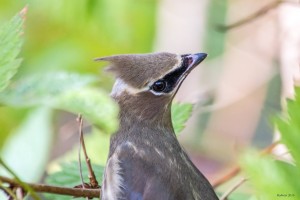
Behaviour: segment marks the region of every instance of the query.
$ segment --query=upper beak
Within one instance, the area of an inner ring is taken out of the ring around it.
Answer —
[[[189,64],[188,67],[187,71],[191,71],[191,70],[202,62],[207,56],[207,54],[205,53],[198,53],[194,54],[191,54],[185,57],[189,58],[188,59]]]
[[[169,77],[170,75],[172,76],[176,79],[177,79],[176,91],[174,94],[174,96],[177,92],[182,83],[189,73],[198,65],[207,57],[207,54],[205,53],[198,53],[194,54],[188,54],[182,55],[183,61],[182,65],[178,69],[168,75]]]

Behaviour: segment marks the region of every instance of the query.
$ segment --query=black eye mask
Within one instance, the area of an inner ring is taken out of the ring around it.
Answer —
[[[169,73],[162,78],[156,81],[150,88],[156,92],[160,92],[167,93],[171,92],[176,86],[181,77],[186,71],[189,65],[189,60],[187,57],[183,57],[183,61],[181,66],[173,71]],[[161,88],[163,87],[158,88],[161,90],[155,90],[157,89],[157,85],[161,85],[164,84],[163,91]]]

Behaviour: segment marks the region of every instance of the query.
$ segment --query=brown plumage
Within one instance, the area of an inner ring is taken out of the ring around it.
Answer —
[[[110,69],[115,75],[117,79],[112,91],[112,97],[118,102],[120,109],[119,117],[120,119],[120,125],[119,129],[111,138],[110,150],[106,167],[102,189],[102,200],[126,199],[135,200],[190,200],[211,200],[218,199],[210,184],[193,164],[180,145],[175,135],[171,121],[171,103],[173,98],[184,79],[192,69],[205,59],[206,54],[192,54],[180,55],[168,53],[155,53],[153,54],[123,55],[112,56],[98,59],[110,62]]]
[[[111,71],[128,84],[134,87],[139,88],[144,87],[149,77],[157,78],[164,74],[174,66],[178,61],[175,54],[168,53],[164,53],[142,54],[137,54],[119,55],[106,57],[97,59],[98,60],[108,61],[112,64],[107,68],[109,72]]]

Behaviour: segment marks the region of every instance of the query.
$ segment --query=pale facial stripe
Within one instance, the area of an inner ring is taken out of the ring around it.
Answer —
[[[126,91],[127,92],[132,95],[136,94],[140,92],[147,91],[148,89],[148,87],[140,88],[142,89],[135,88],[125,83],[121,78],[117,78],[112,90],[111,94],[109,94],[113,97],[116,97],[120,95],[121,94]]]
[[[117,97],[126,91],[128,93],[132,95],[135,95],[141,92],[148,91],[150,87],[154,82],[163,77],[167,74],[171,72],[178,67],[181,62],[182,59],[180,55],[177,55],[176,60],[177,58],[177,63],[169,70],[166,73],[160,77],[154,80],[150,81],[148,85],[145,87],[138,89],[140,88],[135,88],[125,83],[121,78],[117,78],[110,95],[113,97]],[[169,94],[163,93],[161,93],[150,90],[153,94],[157,96],[163,95],[167,95]]]

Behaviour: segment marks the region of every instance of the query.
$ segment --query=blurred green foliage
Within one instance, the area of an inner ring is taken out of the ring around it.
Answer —
[[[209,56],[208,59],[212,59],[222,55],[224,53],[225,47],[225,39],[226,33],[225,31],[221,31],[217,28],[221,25],[227,24],[226,23],[226,18],[228,3],[228,1],[226,0],[221,1],[217,0],[211,0],[208,7],[207,16],[207,27],[205,38],[204,51],[209,52]]]
[[[110,100],[107,89],[113,83],[111,78],[99,72],[99,63],[94,63],[92,59],[99,56],[122,53],[147,52],[151,51],[154,35],[154,26],[156,1],[110,0],[96,1],[92,0],[64,1],[42,1],[29,0],[24,2],[5,0],[0,2],[0,21],[2,25],[0,31],[0,128],[0,156],[24,181],[38,181],[44,172],[52,147],[54,126],[53,121],[53,110],[63,110],[75,113],[80,113],[93,124],[98,128],[107,134],[100,134],[98,148],[102,143],[108,144],[109,138],[108,133],[112,133],[117,127],[117,106]],[[22,8],[25,4],[29,5],[25,26],[21,17],[17,14],[9,23],[4,22],[16,11]],[[25,36],[25,42],[21,55],[25,60],[18,71],[21,59],[16,58],[20,51]],[[108,145],[99,159],[103,161],[106,157]],[[0,173],[8,175],[5,171],[0,166]],[[88,75],[98,73],[99,77]]]
[[[17,174],[21,174],[22,179],[30,181],[40,180],[51,150],[54,135],[53,113],[59,115],[61,109],[75,114],[82,113],[86,119],[94,125],[91,134],[86,136],[86,142],[90,156],[94,162],[104,166],[108,150],[109,142],[109,136],[117,127],[117,108],[108,96],[108,88],[112,83],[112,79],[104,74],[99,69],[99,63],[94,63],[91,59],[107,55],[125,53],[140,53],[152,51],[154,36],[157,4],[155,0],[56,0],[47,0],[43,1],[33,0],[20,1],[16,0],[1,0],[0,5],[0,23],[5,25],[0,26],[0,155]],[[300,145],[299,126],[300,92],[297,88],[297,100],[288,102],[288,117],[277,117],[275,123],[282,135],[282,142],[287,146],[295,160],[295,165],[277,161],[268,156],[262,157],[256,153],[251,152],[244,157],[242,164],[245,170],[249,174],[255,188],[262,199],[275,199],[281,194],[300,196],[299,173],[300,154],[298,149]],[[207,43],[205,47],[213,59],[224,52],[224,40],[225,34],[219,32],[214,28],[219,24],[224,24],[228,1],[218,1],[214,0],[210,4],[208,15]],[[63,162],[60,166],[62,170],[51,175],[47,179],[48,183],[59,184],[74,186],[78,183],[79,177],[77,165],[73,163],[67,164]],[[192,110],[192,105],[186,104],[175,104],[172,108],[173,122],[176,133],[181,131]],[[29,9],[24,27],[21,16],[17,15],[8,23],[3,23],[9,18],[28,3]],[[233,194],[232,199],[243,199],[249,196],[242,194]],[[96,177],[100,178],[104,168],[96,166]],[[20,51],[24,60],[20,68],[21,59],[17,58]],[[75,148],[70,153],[74,160]],[[20,50],[25,36],[23,51]],[[87,171],[84,167],[84,177]],[[92,75],[98,73],[99,77]]]
[[[67,72],[48,72],[46,73],[36,72],[29,75],[24,75],[12,80],[20,65],[20,61],[17,57],[21,49],[21,45],[23,40],[23,20],[26,9],[23,9],[22,13],[18,14],[3,26],[0,29],[0,78],[1,82],[0,89],[0,99],[1,111],[1,117],[3,125],[1,129],[1,149],[0,156],[2,164],[0,166],[0,175],[12,176],[11,170],[20,178],[24,181],[38,181],[43,176],[52,147],[53,139],[53,109],[57,108],[75,113],[81,112],[88,119],[99,128],[108,133],[114,132],[117,127],[117,107],[113,101],[108,97],[108,93],[95,88],[90,83],[94,82],[98,79],[93,76]],[[16,118],[7,119],[11,116],[22,116],[19,123]],[[0,193],[0,198],[5,198],[2,193]],[[6,165],[10,168],[7,171]],[[26,107],[26,111],[22,107]]]
[[[23,38],[21,36],[22,32],[23,20],[21,16],[17,15],[8,22],[4,24],[0,27],[0,93],[8,86],[10,82],[12,77],[16,74],[17,70],[20,65],[21,59],[17,57],[21,49],[21,46],[23,42]],[[1,138],[0,143],[0,147],[4,143],[4,139],[7,134],[8,133],[2,132],[8,129],[13,127],[14,123],[6,124],[11,122],[6,117],[9,116],[15,116],[16,112],[9,112],[9,109],[5,110],[5,109],[0,108],[2,112],[0,118],[3,118],[5,122],[1,127],[3,127],[2,131],[0,131],[0,136]],[[8,114],[9,115],[3,115],[4,111],[8,111]]]
[[[0,104],[1,115],[0,119],[1,133],[1,150],[0,154],[4,161],[25,181],[38,181],[44,172],[51,150],[54,136],[53,111],[62,110],[71,112],[75,114],[80,113],[95,126],[91,134],[87,136],[86,143],[89,147],[90,155],[96,163],[104,165],[108,153],[109,137],[108,133],[114,132],[117,127],[117,107],[109,97],[106,86],[111,84],[111,79],[100,73],[98,77],[89,74],[99,71],[91,61],[93,57],[115,53],[146,52],[150,51],[154,34],[154,25],[155,1],[107,1],[76,1],[76,3],[69,1],[45,1],[40,4],[36,1],[30,1],[29,11],[26,22],[25,46],[22,55],[25,61],[19,71],[20,59],[15,59],[20,52],[23,39],[23,20],[18,14],[1,29],[1,45],[0,57],[1,81]],[[175,104],[172,108],[173,122],[177,133],[181,131],[192,110],[192,105],[186,104]],[[53,173],[48,179],[49,184],[56,181],[58,176],[66,180],[73,176],[78,181],[78,169],[72,174],[73,166],[62,163],[62,172]],[[0,168],[0,173],[7,175],[4,170]],[[70,174],[63,172],[70,167]],[[102,172],[96,175],[101,176]]]
[[[23,25],[23,18],[18,15],[17,15],[8,22],[3,25],[0,30],[0,67],[1,65],[0,72],[0,92],[4,90],[6,88],[9,83],[11,78],[15,75],[21,62],[21,59],[17,58],[18,55],[21,49],[21,46],[23,42],[23,38],[19,36],[23,33],[22,27]]]
[[[250,179],[257,191],[258,198],[269,200],[285,198],[294,199],[299,199],[300,195],[300,153],[299,149],[300,145],[300,112],[299,114],[300,106],[300,88],[296,88],[296,95],[295,100],[287,100],[287,113],[283,115],[279,116],[274,119],[275,125],[281,133],[281,142],[286,146],[288,151],[292,156],[293,160],[293,164],[274,159],[270,156],[262,156],[255,152],[249,152],[244,158],[241,163],[245,170],[248,174]]]
[[[151,51],[153,42],[155,13],[155,1],[144,0],[140,1],[128,0],[79,0],[75,2],[70,0],[61,1],[57,0],[47,1],[28,0],[29,10],[26,28],[26,41],[24,51],[26,66],[22,67],[23,72],[29,72],[38,70],[43,71],[61,69],[65,69],[70,71],[91,72],[98,72],[97,63],[93,63],[92,59],[99,56],[123,53],[143,52],[147,52]],[[106,83],[106,86],[111,85]]]
[[[2,148],[0,156],[10,168],[13,171],[18,175],[21,180],[26,181],[39,181],[43,174],[47,163],[54,137],[53,132],[53,125],[51,121],[54,112],[50,109],[45,107],[39,107],[31,110],[26,116],[20,125],[12,132],[10,137],[6,141]],[[4,170],[2,170],[0,165],[0,175],[10,176],[10,173]]]

